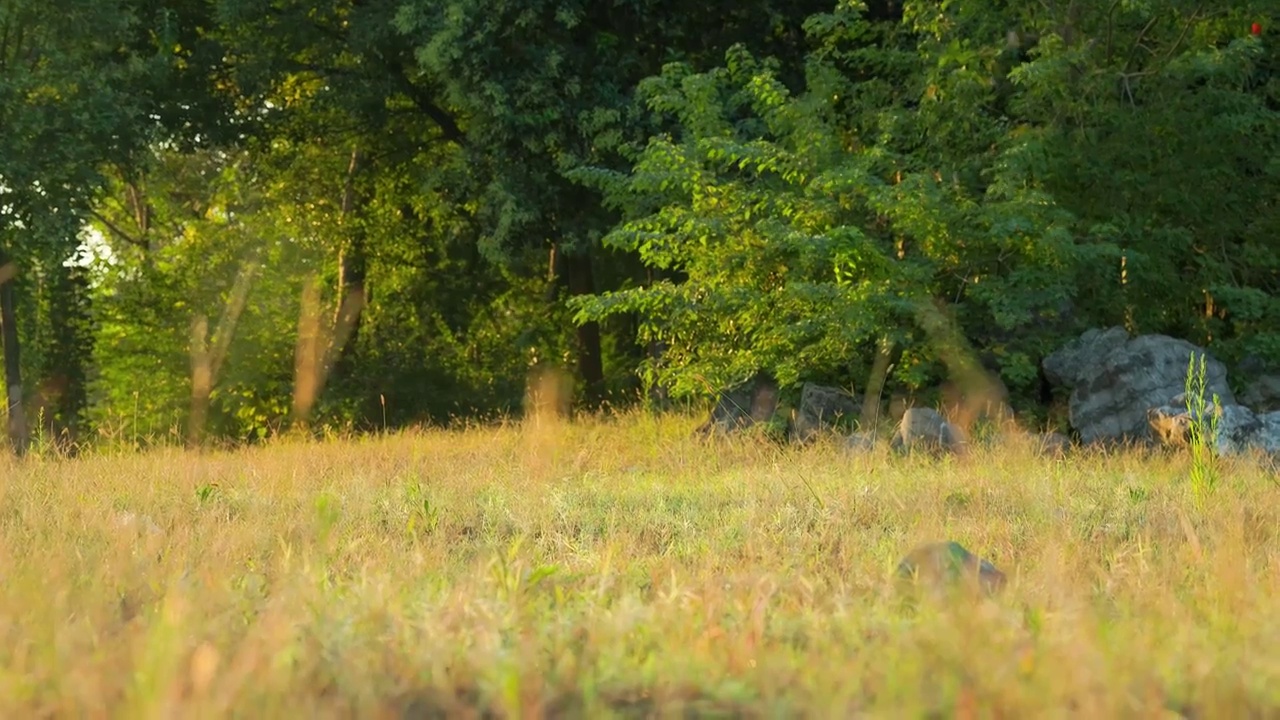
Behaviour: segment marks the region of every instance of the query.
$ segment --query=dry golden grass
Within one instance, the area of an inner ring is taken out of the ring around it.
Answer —
[[[701,716],[918,717],[1250,717],[1280,713],[1280,504],[1275,486],[1248,464],[1225,467],[1225,481],[1203,513],[1193,510],[1184,460],[1120,455],[1049,461],[1015,450],[941,461],[841,455],[832,445],[793,451],[744,442],[706,445],[687,437],[696,421],[629,417],[569,425],[547,418],[518,427],[458,432],[433,431],[346,442],[285,442],[247,451],[196,454],[173,449],[133,455],[0,462],[0,717],[515,717]],[[908,603],[889,581],[897,561],[916,542],[954,538],[1009,573],[1007,591],[994,600]]]

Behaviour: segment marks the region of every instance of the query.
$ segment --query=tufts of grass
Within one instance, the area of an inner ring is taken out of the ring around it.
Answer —
[[[632,415],[571,424],[552,421],[464,431],[422,431],[337,442],[282,441],[249,450],[194,453],[162,448],[144,454],[0,461],[0,716],[184,717],[639,716],[695,713],[761,716],[1141,716],[1172,712],[1217,717],[1267,716],[1280,709],[1280,615],[1273,590],[1280,567],[1280,501],[1258,468],[1223,458],[1214,502],[1195,511],[1185,457],[1087,454],[1050,462],[1018,448],[979,450],[964,459],[891,458],[886,454],[844,455],[833,442],[801,449],[689,438],[694,421]],[[897,562],[915,543],[954,538],[1007,573],[1009,584],[994,600],[903,596],[892,581]]]

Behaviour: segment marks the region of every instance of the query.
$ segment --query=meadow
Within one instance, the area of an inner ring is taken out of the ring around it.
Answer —
[[[1193,501],[1185,456],[1124,452],[1043,458],[1016,443],[948,459],[844,453],[834,441],[796,449],[745,439],[710,443],[689,437],[699,418],[634,415],[569,423],[541,421],[456,431],[423,430],[356,439],[275,441],[252,449],[198,452],[175,449],[0,460],[0,717],[164,718],[241,717],[831,717],[1263,717],[1280,715],[1280,489],[1264,472],[1245,460],[1222,461],[1222,483],[1205,503]],[[1009,574],[1005,591],[994,598],[909,596],[892,581],[896,563],[915,543],[954,538]]]

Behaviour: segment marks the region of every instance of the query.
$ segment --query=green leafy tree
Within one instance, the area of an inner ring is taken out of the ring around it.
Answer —
[[[64,385],[55,415],[69,421],[80,414],[83,386],[86,341],[76,328],[85,314],[83,284],[66,264],[79,244],[79,228],[103,179],[102,170],[109,165],[128,167],[142,148],[167,136],[167,130],[187,123],[192,114],[216,106],[205,68],[191,68],[207,59],[182,44],[191,36],[178,30],[195,25],[176,21],[180,15],[199,14],[197,4],[171,7],[121,0],[114,2],[10,0],[0,5],[0,154],[6,161],[0,172],[0,267],[7,268],[0,290],[0,323],[3,329],[10,440],[21,453],[29,440],[23,397],[23,368],[40,368],[42,389],[52,380]],[[47,342],[30,355],[33,365],[19,355],[22,336]],[[46,292],[38,301],[32,294]]]
[[[618,218],[569,175],[584,164],[623,165],[619,144],[647,133],[647,117],[636,112],[631,98],[635,84],[673,58],[697,63],[716,58],[738,41],[765,51],[799,58],[800,24],[809,13],[825,6],[824,2],[719,2],[679,8],[664,2],[612,3],[486,0],[398,3],[395,24],[412,42],[418,66],[465,119],[468,160],[480,173],[479,215],[487,231],[482,243],[486,255],[500,261],[526,257],[529,249],[548,253],[553,274],[568,297],[580,297],[640,276],[624,255],[601,255],[597,242]],[[600,326],[591,318],[577,327],[578,375],[588,400],[598,400],[606,390]]]
[[[296,420],[363,425],[507,410],[520,396],[529,364],[556,353],[557,328],[570,327],[566,317],[541,312],[542,281],[497,271],[478,254],[476,223],[464,190],[470,174],[448,132],[424,118],[406,86],[355,60],[344,42],[314,46],[304,62],[269,44],[280,39],[273,26],[260,38],[259,25],[233,17],[219,30],[233,59],[225,74],[240,102],[242,135],[209,150],[161,150],[143,173],[118,176],[98,208],[96,222],[109,249],[97,263],[96,316],[99,322],[94,414],[102,427],[140,427],[140,436],[174,426],[202,427],[218,437],[257,438]],[[206,359],[208,368],[193,367],[195,357]],[[191,328],[202,321],[205,332],[192,335]]]
[[[252,105],[274,104],[263,116],[269,134],[316,147],[343,146],[365,157],[366,205],[380,229],[394,226],[400,239],[374,240],[379,228],[365,228],[364,290],[372,299],[335,372],[335,402],[362,407],[385,400],[366,379],[396,372],[400,388],[430,382],[409,359],[418,349],[384,347],[388,341],[404,341],[406,328],[382,327],[387,337],[365,337],[376,314],[384,324],[394,317],[417,328],[413,308],[391,308],[388,295],[374,287],[395,275],[396,297],[420,299],[431,289],[431,305],[458,305],[432,278],[379,263],[379,252],[418,257],[417,238],[446,252],[448,265],[468,267],[466,279],[482,302],[461,314],[481,320],[483,302],[529,303],[516,314],[531,323],[516,344],[525,363],[564,362],[560,351],[573,329],[560,298],[620,284],[641,274],[629,256],[596,252],[597,241],[617,217],[565,173],[587,161],[624,162],[615,150],[625,135],[642,136],[648,119],[631,103],[635,83],[672,57],[715,58],[737,40],[799,59],[799,26],[806,14],[826,4],[720,3],[690,11],[654,1],[610,9],[594,4],[515,3],[493,0],[441,3],[390,1],[300,6],[221,0],[215,34],[228,48],[228,75]],[[590,323],[578,328],[575,346],[580,378],[588,397],[599,397],[605,386],[605,350],[616,353],[612,387],[626,384],[634,353],[627,322],[614,323],[612,339]],[[440,309],[450,338],[463,337],[458,311]],[[557,332],[534,318],[564,323]],[[491,268],[473,264],[476,249]],[[396,403],[406,411],[417,403]],[[447,229],[447,237],[429,235]]]
[[[1024,132],[1007,144],[1009,158],[1018,163],[1025,182],[1037,184],[1077,218],[1077,236],[1118,250],[1107,271],[1096,273],[1080,294],[1080,308],[1096,321],[1127,324],[1132,332],[1161,332],[1218,345],[1218,353],[1235,359],[1252,352],[1280,362],[1274,321],[1280,319],[1275,301],[1280,263],[1272,241],[1278,228],[1274,198],[1279,186],[1275,159],[1280,148],[1276,79],[1266,68],[1276,66],[1275,44],[1249,34],[1250,23],[1275,24],[1275,3],[1217,2],[1212,10],[1196,4],[1170,1],[1122,5],[1112,10],[1082,4],[1071,13],[1043,16],[1031,28],[1040,34],[1030,60],[1010,75],[1018,90],[1011,103]]]
[[[854,2],[812,17],[806,25],[812,44],[801,87],[786,83],[787,66],[735,48],[722,68],[700,73],[678,62],[641,86],[649,107],[675,124],[642,146],[630,173],[601,168],[578,173],[602,189],[627,220],[605,237],[605,244],[638,252],[649,266],[674,274],[671,279],[578,301],[580,322],[639,312],[643,336],[668,346],[663,360],[650,364],[648,380],[669,382],[677,393],[704,393],[766,369],[788,384],[805,377],[861,381],[878,346],[896,345],[895,380],[907,388],[922,388],[938,379],[954,347],[939,340],[937,319],[948,317],[1022,398],[1034,394],[1039,357],[1083,326],[1127,320],[1135,331],[1190,333],[1207,316],[1233,320],[1241,344],[1270,342],[1259,324],[1275,271],[1246,272],[1245,262],[1271,262],[1259,231],[1275,223],[1265,197],[1274,195],[1274,99],[1260,78],[1262,41],[1240,36],[1251,7],[1243,2],[1210,16],[1175,1],[1120,8],[1076,3],[1046,7],[907,2],[902,18],[883,17]],[[1191,138],[1152,145],[1162,131]],[[1217,315],[1205,312],[1205,297],[1216,298]],[[1232,214],[1252,204],[1258,212]]]
[[[98,329],[94,353],[96,376],[92,384],[92,418],[104,432],[124,430],[130,436],[152,436],[185,427],[188,438],[198,442],[207,430],[221,436],[255,437],[279,426],[288,415],[293,378],[297,301],[308,269],[317,265],[318,243],[305,235],[287,236],[267,193],[271,179],[248,151],[214,150],[161,153],[144,177],[128,185],[117,179],[99,206],[95,225],[103,233],[93,248],[99,256],[87,263],[93,278],[93,318]]]

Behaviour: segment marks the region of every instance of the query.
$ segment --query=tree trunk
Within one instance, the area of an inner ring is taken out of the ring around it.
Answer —
[[[16,454],[24,455],[29,448],[30,436],[24,407],[19,356],[19,338],[16,320],[14,282],[16,267],[4,251],[0,248],[0,337],[3,347],[7,404],[8,433],[11,444]]]
[[[861,409],[860,430],[864,432],[875,432],[880,421],[880,414],[883,390],[891,364],[894,343],[892,339],[886,336],[877,341],[877,353],[874,359],[870,377],[864,396]]]
[[[356,147],[351,154],[341,205],[341,219],[344,235],[338,258],[338,302],[334,319],[335,361],[340,361],[346,357],[348,350],[355,342],[358,333],[361,313],[367,302],[366,282],[367,274],[367,260],[364,228],[359,213],[365,200],[357,187],[357,174],[365,171],[366,160],[362,152]]]
[[[190,347],[192,380],[191,384],[190,413],[188,418],[187,439],[189,447],[198,447],[203,443],[204,433],[207,421],[213,381],[212,363],[208,346],[208,318],[201,313],[193,319],[191,326]]]
[[[583,384],[583,397],[589,407],[597,405],[603,397],[604,384],[600,328],[598,323],[590,322],[577,326],[578,346],[578,374]],[[562,250],[560,261],[562,262],[570,297],[594,293],[594,276],[592,266],[592,257],[589,250],[585,249],[567,253]]]
[[[238,321],[247,303],[247,297],[258,268],[256,258],[242,266],[234,282],[227,304],[223,309],[212,338],[209,333],[208,320],[204,314],[199,314],[192,320],[190,345],[192,380],[191,411],[188,428],[188,441],[193,446],[199,446],[203,441],[210,408],[211,393],[220,375],[221,368],[228,354]]]
[[[42,354],[37,407],[42,409],[43,428],[47,435],[63,448],[71,449],[78,438],[87,403],[87,367],[91,360],[92,346],[89,287],[85,268],[50,261],[45,268],[46,280],[43,290],[45,298],[40,304],[40,323],[49,329],[48,350]]]
[[[303,287],[295,353],[295,380],[292,421],[295,428],[304,430],[308,427],[309,415],[320,392],[323,359],[322,344],[323,336],[320,312],[320,288],[318,280],[310,278]]]

